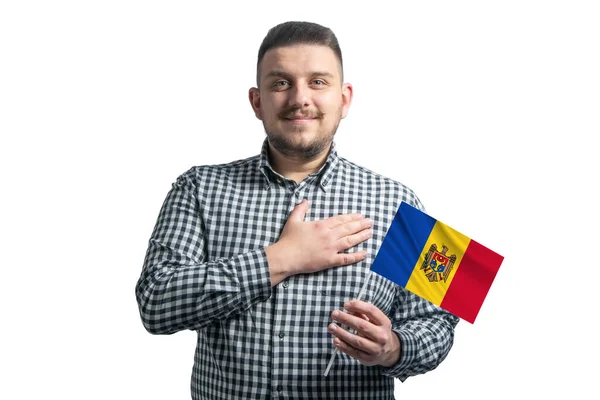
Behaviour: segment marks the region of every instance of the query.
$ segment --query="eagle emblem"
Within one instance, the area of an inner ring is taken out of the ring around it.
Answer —
[[[438,282],[442,281],[446,282],[452,270],[457,258],[456,254],[450,255],[452,256],[447,255],[448,247],[443,244],[441,252],[438,249],[436,244],[432,244],[428,252],[424,256],[424,261],[420,268],[424,273],[430,282]]]

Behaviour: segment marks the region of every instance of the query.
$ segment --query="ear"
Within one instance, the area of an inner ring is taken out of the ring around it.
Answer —
[[[352,101],[353,93],[353,88],[351,84],[349,83],[344,83],[342,86],[342,118],[346,117],[349,111],[350,106]]]
[[[249,100],[256,117],[260,120],[262,120],[261,104],[260,99],[260,93],[258,88],[253,87],[249,89]]]

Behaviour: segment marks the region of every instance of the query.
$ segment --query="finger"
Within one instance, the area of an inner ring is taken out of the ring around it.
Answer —
[[[373,233],[372,229],[368,228],[370,229],[365,229],[355,234],[343,237],[339,239],[335,242],[335,248],[340,251],[351,248],[371,238]]]
[[[368,317],[371,322],[372,323],[379,326],[386,326],[391,325],[389,318],[378,308],[374,305],[358,300],[352,300],[344,304],[344,308],[348,311],[352,313],[361,313]]]
[[[375,354],[380,350],[380,346],[369,339],[349,332],[341,328],[334,323],[331,323],[328,328],[329,333],[330,333],[352,347],[365,353],[366,354],[371,355]]]
[[[333,320],[346,326],[353,330],[360,336],[362,336],[376,342],[379,340],[381,327],[375,325],[368,321],[358,316],[342,312],[336,309],[332,314],[332,318]]]
[[[296,221],[297,222],[303,222],[307,211],[308,211],[309,205],[308,201],[304,198],[301,203],[300,203],[293,209],[288,218],[288,220]]]
[[[359,313],[354,313],[352,314],[367,321],[370,321],[370,319],[364,314],[357,312]]]
[[[358,252],[346,253],[340,253],[336,254],[332,257],[331,266],[342,266],[356,263],[364,260],[367,256],[367,251],[356,251]]]
[[[331,233],[334,235],[335,239],[343,238],[343,237],[352,235],[361,232],[370,228],[373,226],[373,221],[368,218],[362,218],[364,219],[355,220],[344,223],[337,226],[331,229]]]
[[[365,365],[375,365],[375,356],[374,356],[354,347],[340,339],[336,337],[333,342],[337,349],[350,356],[356,359]]]
[[[363,215],[359,213],[353,213],[351,214],[342,214],[324,219],[323,221],[326,227],[332,229],[342,224],[363,219],[365,219]]]

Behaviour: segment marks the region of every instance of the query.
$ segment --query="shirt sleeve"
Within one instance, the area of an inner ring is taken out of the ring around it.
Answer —
[[[216,321],[236,315],[251,307],[254,303],[267,300],[272,293],[269,269],[264,247],[226,259],[206,261],[205,240],[197,188],[189,173],[179,177],[167,195],[150,239],[141,275],[136,285],[136,297],[142,322],[149,332],[155,334],[170,334],[184,329],[198,330]]]
[[[400,358],[396,365],[382,370],[384,375],[394,377],[404,381],[409,377],[424,373],[433,370],[445,359],[453,344],[454,330],[460,319],[426,300],[397,285],[396,289],[397,293],[392,313],[392,329],[399,338],[401,346]]]

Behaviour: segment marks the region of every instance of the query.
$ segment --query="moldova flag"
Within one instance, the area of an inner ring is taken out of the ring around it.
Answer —
[[[371,270],[463,319],[471,323],[474,322],[504,257],[500,255],[414,207],[402,202],[387,233],[371,267]]]

